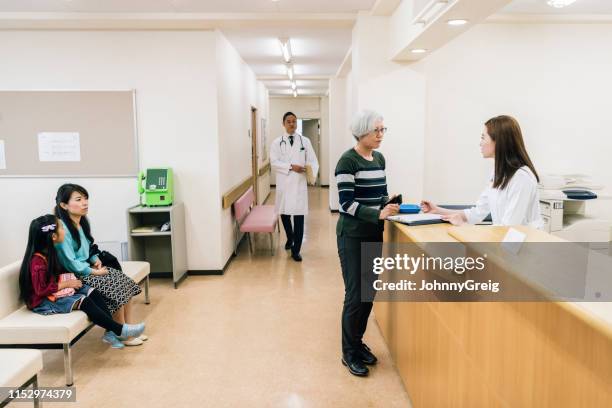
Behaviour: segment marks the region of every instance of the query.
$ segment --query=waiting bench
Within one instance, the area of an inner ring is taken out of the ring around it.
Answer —
[[[66,314],[40,315],[29,310],[19,298],[19,279],[21,260],[0,269],[0,348],[27,348],[56,349],[63,348],[66,383],[69,386],[73,384],[73,378],[71,356],[71,346],[79,340],[93,325],[84,312],[76,311]],[[145,303],[149,305],[149,280],[150,266],[148,262],[120,262],[124,273],[138,283],[144,282],[145,296]]]
[[[250,252],[253,252],[253,245],[251,237],[251,233],[269,233],[272,255],[274,255],[274,233],[277,228],[280,233],[280,228],[278,222],[278,215],[273,205],[255,205],[255,196],[252,186],[233,204],[235,218],[237,227],[234,254],[237,254],[237,250],[240,236],[240,232],[247,234]]]
[[[0,350],[0,359],[1,363],[0,368],[0,397],[0,407],[3,407],[11,401],[11,395],[6,388],[10,388],[14,390],[24,389],[32,385],[34,390],[38,388],[38,373],[43,369],[43,363],[42,354],[39,350],[21,349],[14,349],[12,350]],[[34,398],[34,407],[38,407],[40,404],[39,398]]]

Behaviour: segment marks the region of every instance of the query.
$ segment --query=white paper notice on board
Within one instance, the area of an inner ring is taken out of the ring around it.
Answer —
[[[0,170],[2,170],[6,169],[5,146],[4,141],[2,140],[0,140]]]
[[[76,162],[81,161],[80,148],[80,135],[76,132],[42,132],[38,134],[39,161],[44,162]]]

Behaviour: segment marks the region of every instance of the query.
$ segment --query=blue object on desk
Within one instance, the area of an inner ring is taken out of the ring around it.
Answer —
[[[594,199],[598,198],[596,194],[588,190],[563,190],[568,199],[581,200],[585,200]]]
[[[399,212],[403,214],[418,214],[421,210],[420,205],[410,204],[401,204],[400,207]]]

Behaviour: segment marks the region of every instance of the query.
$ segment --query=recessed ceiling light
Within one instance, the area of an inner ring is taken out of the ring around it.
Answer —
[[[452,19],[447,21],[447,24],[453,26],[459,26],[464,25],[468,23],[468,20],[462,19]]]
[[[412,49],[411,52],[416,54],[420,54],[425,53],[428,51],[425,49]]]
[[[548,5],[553,7],[556,8],[562,8],[567,6],[575,2],[577,0],[548,0],[547,3]]]

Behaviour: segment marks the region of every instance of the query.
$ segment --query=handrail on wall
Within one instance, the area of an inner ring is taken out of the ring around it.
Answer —
[[[248,177],[247,179],[235,186],[222,196],[222,208],[225,209],[230,208],[234,202],[244,194],[253,184],[253,177]],[[261,168],[258,169],[258,174],[260,177],[264,175],[271,170],[271,165],[269,160],[266,160]]]
[[[239,184],[234,187],[228,192],[222,196],[222,208],[226,209],[230,208],[235,201],[239,198],[252,186],[253,178],[249,177]]]

